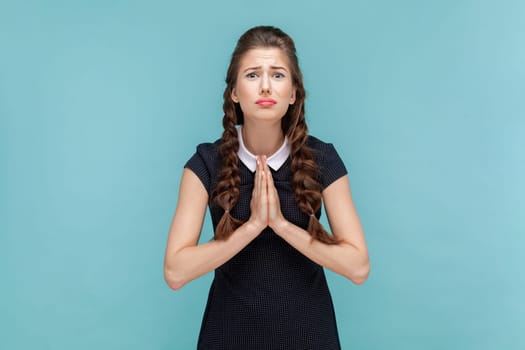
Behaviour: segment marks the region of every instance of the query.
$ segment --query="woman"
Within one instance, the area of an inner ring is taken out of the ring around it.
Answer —
[[[275,27],[259,26],[249,30],[241,36],[233,53],[226,79],[222,138],[213,143],[201,144],[186,165],[182,177],[177,208],[170,229],[166,252],[164,274],[169,287],[176,290],[196,278],[215,269],[215,276],[211,287],[198,341],[198,349],[340,349],[335,315],[323,268],[328,268],[358,284],[365,282],[369,272],[369,261],[364,235],[352,199],[346,169],[333,146],[308,135],[304,112],[305,92],[293,41],[288,35]],[[211,213],[215,234],[212,241],[197,246],[207,205]],[[319,223],[322,201],[325,206],[332,233],[327,233]]]

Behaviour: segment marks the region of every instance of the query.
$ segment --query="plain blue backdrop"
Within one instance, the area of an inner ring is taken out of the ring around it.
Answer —
[[[371,275],[360,287],[328,271],[343,349],[525,349],[525,259],[521,251],[525,245],[525,141],[525,3],[520,1],[269,1],[264,3],[241,1],[48,1],[0,1],[0,349],[194,349],[212,273],[192,282],[175,293],[163,281],[163,261],[168,229],[175,209],[182,167],[200,142],[212,141],[220,136],[224,79],[229,57],[240,34],[256,24],[278,25],[295,39],[307,89],[307,120],[312,134],[335,145],[348,168],[354,198],[365,231],[371,259]],[[213,233],[207,217],[201,240],[209,240]]]

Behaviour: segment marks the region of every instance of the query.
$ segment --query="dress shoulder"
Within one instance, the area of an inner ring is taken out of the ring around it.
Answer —
[[[312,151],[313,157],[319,168],[320,183],[323,190],[339,178],[348,174],[347,168],[332,143],[327,143],[313,136],[309,135],[307,140],[307,144]]]
[[[211,195],[213,180],[220,168],[220,158],[219,149],[220,139],[212,143],[202,143],[197,145],[195,153],[192,156],[186,163],[184,167],[193,171],[201,181],[206,189],[209,195]]]

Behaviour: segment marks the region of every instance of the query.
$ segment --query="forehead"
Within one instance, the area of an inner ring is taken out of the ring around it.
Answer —
[[[270,65],[275,66],[283,66],[289,70],[289,65],[288,58],[281,49],[273,47],[265,48],[267,47],[261,47],[248,50],[242,57],[240,61],[240,65],[241,69],[251,67]]]

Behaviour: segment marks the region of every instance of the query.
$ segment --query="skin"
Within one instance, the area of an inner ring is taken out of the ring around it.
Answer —
[[[233,101],[240,104],[244,116],[243,137],[246,146],[253,154],[272,155],[282,144],[285,139],[280,126],[282,117],[286,114],[289,106],[295,102],[295,94],[296,90],[292,83],[292,78],[287,57],[283,55],[279,48],[261,48],[249,50],[240,61],[240,67],[236,80],[236,84],[232,91],[231,97]],[[255,103],[260,98],[271,98],[277,102],[273,107],[262,107]]]
[[[344,176],[330,184],[322,193],[324,204],[332,234],[342,242],[336,245],[329,245],[312,239],[307,231],[291,223],[282,215],[278,194],[266,161],[282,144],[284,136],[281,130],[281,120],[290,104],[295,103],[295,88],[292,82],[289,65],[286,57],[278,48],[256,48],[247,52],[241,60],[236,83],[231,96],[233,101],[240,104],[244,114],[243,137],[246,146],[252,154],[257,155],[257,166],[251,202],[251,212],[249,220],[232,233],[228,239],[223,241],[212,241],[197,246],[201,231],[209,198],[207,192],[199,178],[190,169],[185,169],[182,176],[179,193],[179,199],[169,232],[164,265],[165,282],[176,291],[190,281],[217,268],[234,256],[269,226],[281,237],[303,254],[315,262],[347,278],[357,285],[366,282],[370,268],[368,252],[362,227],[352,199],[348,176]],[[261,107],[254,102],[261,97],[274,99],[277,103],[270,107]]]

